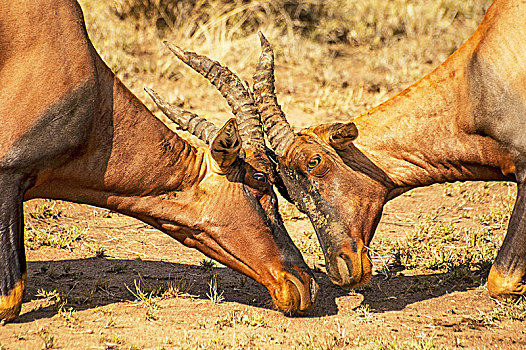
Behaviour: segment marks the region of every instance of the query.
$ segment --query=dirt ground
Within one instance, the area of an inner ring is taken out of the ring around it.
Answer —
[[[69,247],[59,248],[28,241],[28,288],[21,316],[14,322],[0,327],[1,349],[183,349],[204,348],[274,349],[281,348],[304,349],[363,348],[378,349],[404,348],[423,349],[453,348],[494,349],[516,349],[526,346],[526,334],[523,321],[510,318],[491,318],[499,304],[489,298],[483,282],[451,278],[445,273],[414,270],[385,271],[384,264],[390,257],[372,254],[377,271],[368,287],[348,292],[332,285],[324,272],[324,263],[308,220],[284,204],[287,227],[310,266],[316,269],[316,277],[321,287],[319,302],[312,313],[304,317],[290,317],[272,309],[269,294],[262,286],[223,266],[213,265],[198,252],[186,248],[167,236],[131,218],[90,206],[34,199],[25,205],[29,230],[70,228],[85,229],[82,240],[73,240]],[[375,238],[376,242],[403,240],[423,216],[436,222],[454,222],[458,231],[477,225],[474,213],[488,213],[493,205],[510,201],[514,194],[514,184],[473,184],[438,185],[412,191],[388,203]],[[214,278],[217,282],[216,294],[209,284]],[[495,228],[495,235],[502,236],[504,228]]]

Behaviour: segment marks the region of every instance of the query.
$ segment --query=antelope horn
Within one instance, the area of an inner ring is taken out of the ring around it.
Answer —
[[[164,43],[178,58],[203,76],[218,89],[224,98],[226,99],[238,121],[240,135],[243,142],[243,148],[246,150],[251,149],[256,151],[256,153],[265,153],[265,144],[263,132],[253,97],[249,89],[245,85],[241,79],[226,67],[217,62],[196,53],[184,50],[166,41]]]
[[[145,90],[155,103],[167,117],[179,126],[182,130],[187,131],[207,143],[211,141],[217,133],[218,129],[214,124],[195,114],[175,106],[169,104],[160,97],[156,92],[146,87]]]
[[[278,156],[283,156],[295,137],[293,130],[287,120],[277,100],[274,85],[275,80],[274,73],[274,56],[270,44],[260,31],[258,33],[262,47],[262,51],[256,71],[254,75],[254,92],[255,100],[263,125],[264,131],[267,136],[272,147]]]

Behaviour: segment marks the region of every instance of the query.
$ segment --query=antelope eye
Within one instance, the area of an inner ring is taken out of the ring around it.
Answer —
[[[308,161],[307,165],[309,169],[313,169],[319,165],[321,161],[321,157],[318,155],[317,155],[313,157]]]
[[[253,175],[253,178],[258,181],[262,182],[266,181],[266,179],[263,173],[259,172],[255,172]]]

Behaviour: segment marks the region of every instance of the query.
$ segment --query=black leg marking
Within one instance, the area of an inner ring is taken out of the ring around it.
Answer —
[[[492,296],[503,297],[510,295],[526,294],[526,286],[523,281],[526,274],[526,183],[525,178],[526,172],[520,171],[523,175],[518,178],[518,194],[514,209],[511,216],[506,237],[491,269],[488,279],[488,290]]]
[[[11,174],[2,174],[0,177],[0,287],[0,320],[12,320],[19,314],[26,283],[26,261],[23,234],[23,216],[22,209],[23,197],[22,193],[23,191],[20,187],[22,176]]]

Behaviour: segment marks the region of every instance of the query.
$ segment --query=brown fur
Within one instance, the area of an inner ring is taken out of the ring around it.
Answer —
[[[526,5],[524,1],[497,0],[488,10],[486,16],[472,37],[435,70],[394,97],[358,117],[347,125],[355,124],[359,134],[355,141],[352,134],[347,147],[341,147],[342,140],[336,146],[331,136],[342,124],[316,126],[300,132],[281,160],[281,164],[298,178],[305,176],[310,187],[287,185],[289,192],[315,193],[318,199],[307,211],[319,235],[327,260],[329,274],[334,282],[345,287],[352,287],[366,282],[372,273],[365,248],[371,241],[385,202],[412,188],[439,182],[474,180],[519,180],[519,193],[522,193],[526,155],[525,116],[526,110],[526,71],[523,67],[526,60],[525,25]],[[522,293],[526,290],[521,282],[526,272],[526,234],[522,228],[523,206],[518,206],[512,216],[508,236],[492,270],[489,286],[492,294],[503,294],[505,288],[511,294]],[[309,169],[308,162],[317,157],[321,157],[316,167]]]
[[[167,233],[187,246],[196,248],[209,256],[265,285],[279,308],[286,312],[305,312],[312,308],[317,296],[311,293],[313,278],[299,251],[294,247],[280,220],[276,220],[277,206],[269,183],[255,183],[252,178],[255,169],[236,156],[240,150],[221,145],[231,156],[219,168],[213,151],[217,148],[196,149],[165,127],[114,75],[94,50],[85,31],[80,6],[74,1],[66,0],[4,1],[0,6],[0,108],[0,177],[16,173],[22,180],[14,190],[22,192],[24,200],[40,197],[66,200],[104,207],[135,217]],[[13,248],[7,244],[5,250],[0,252],[0,267],[10,269],[26,269],[12,262]],[[0,307],[0,315],[10,312],[6,319],[12,319],[20,311],[21,297]],[[5,282],[7,290],[2,292],[10,301],[12,292],[18,295],[19,285],[10,280]],[[2,230],[0,237],[9,243],[14,239]],[[230,137],[239,137],[236,131],[229,127]],[[1,201],[12,201],[11,197],[1,197]],[[66,132],[62,125],[66,125],[73,132]],[[13,271],[13,278],[22,272]],[[18,250],[18,257],[25,252]]]

